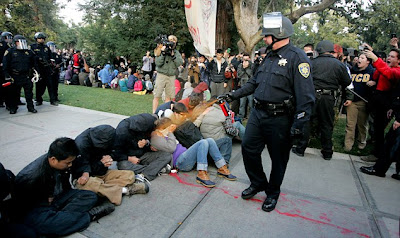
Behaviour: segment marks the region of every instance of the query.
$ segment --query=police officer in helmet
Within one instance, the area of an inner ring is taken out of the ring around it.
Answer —
[[[332,138],[334,123],[334,111],[335,101],[338,96],[338,90],[346,88],[351,82],[350,76],[346,66],[334,56],[334,44],[328,40],[323,40],[317,44],[316,49],[319,55],[313,59],[312,64],[313,79],[315,87],[316,101],[313,110],[311,121],[306,126],[303,137],[298,141],[297,146],[292,149],[292,152],[300,156],[304,156],[304,152],[307,146],[311,132],[311,128],[317,127],[321,135],[322,155],[325,160],[329,160],[332,158],[333,148]],[[315,127],[310,125],[315,124]]]
[[[293,34],[293,27],[291,21],[279,13],[263,14],[263,27],[262,32],[264,42],[268,45],[269,51],[253,77],[241,88],[231,94],[225,95],[229,100],[236,99],[254,93],[254,106],[247,124],[245,135],[242,141],[242,152],[245,168],[251,184],[241,195],[243,199],[249,199],[261,191],[265,191],[267,197],[262,206],[262,210],[269,212],[274,210],[280,194],[280,187],[282,183],[289,157],[292,137],[299,136],[302,132],[304,123],[310,118],[311,111],[315,98],[309,60],[303,51],[291,45],[289,37]],[[268,181],[263,169],[261,154],[266,144],[272,163],[270,176]]]
[[[45,44],[46,36],[43,32],[37,32],[34,36],[36,43],[31,45],[31,49],[35,54],[39,69],[39,74],[41,75],[41,79],[36,83],[36,105],[38,106],[42,105],[43,101],[42,97],[45,92],[47,87],[51,105],[57,106],[58,104],[55,97],[54,88],[51,82],[51,78],[52,70],[51,62],[52,56],[51,51],[47,45]]]
[[[5,79],[3,71],[3,68],[1,64],[5,51],[12,46],[13,34],[9,32],[3,32],[1,33],[0,52],[0,107],[4,107],[3,103],[5,102],[5,94],[6,92],[4,87],[1,87],[2,84],[5,83]]]
[[[29,76],[30,70],[37,67],[33,53],[29,49],[28,45],[24,36],[20,35],[16,35],[13,39],[15,46],[6,50],[3,59],[3,67],[6,80],[12,83],[5,89],[7,90],[6,103],[10,110],[10,114],[14,114],[17,112],[20,95],[21,88],[24,88],[24,92],[26,100],[28,111],[33,113],[37,112],[33,104],[33,84]]]
[[[57,52],[56,44],[54,42],[50,41],[46,43],[48,44],[47,45],[51,51],[52,59],[51,58],[51,63],[52,71],[50,76],[51,78],[50,83],[51,81],[51,87],[53,90],[54,95],[56,102],[59,102],[58,95],[58,88],[60,69],[62,62],[63,64],[62,58]]]

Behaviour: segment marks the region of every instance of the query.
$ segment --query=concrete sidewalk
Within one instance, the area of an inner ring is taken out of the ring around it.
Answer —
[[[232,182],[216,177],[216,168],[210,167],[211,178],[217,182],[217,186],[211,190],[195,183],[196,172],[174,174],[162,176],[151,182],[150,194],[124,197],[122,205],[116,208],[114,213],[91,224],[87,230],[75,234],[70,237],[399,237],[400,193],[400,182],[389,177],[394,171],[394,165],[388,172],[386,178],[366,175],[359,172],[358,168],[364,164],[358,157],[335,153],[331,161],[323,160],[318,150],[308,149],[304,158],[291,154],[279,201],[276,209],[270,213],[263,212],[260,207],[266,196],[261,192],[248,202],[240,198],[241,191],[249,186],[249,181],[244,169],[239,143],[234,145],[230,168],[233,174],[238,177],[238,181]],[[29,113],[23,105],[16,115],[10,115],[4,108],[0,108],[1,131],[0,136],[0,162],[16,174],[27,164],[47,151],[49,145],[56,137],[65,136],[73,138],[89,127],[106,124],[116,127],[124,116],[61,105],[56,107],[45,104],[37,108],[38,114]],[[269,171],[270,159],[266,149],[263,156],[265,171]]]

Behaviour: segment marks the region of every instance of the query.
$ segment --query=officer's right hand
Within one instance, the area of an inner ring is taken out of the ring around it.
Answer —
[[[222,99],[229,103],[233,101],[234,99],[232,95],[232,93],[226,93],[228,94],[224,94],[217,97],[218,99]]]

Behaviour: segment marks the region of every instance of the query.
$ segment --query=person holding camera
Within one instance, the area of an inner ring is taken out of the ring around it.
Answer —
[[[162,46],[159,44],[157,49],[155,50],[156,56],[155,63],[156,65],[157,77],[153,93],[154,94],[153,105],[153,113],[157,109],[160,99],[165,88],[165,102],[171,101],[175,96],[175,83],[174,85],[175,77],[175,72],[179,66],[183,64],[183,60],[180,53],[176,48],[177,41],[177,37],[173,35],[169,35],[167,43],[166,41],[162,41]]]
[[[223,57],[223,50],[221,49],[217,49],[216,57],[215,58],[211,58],[210,61],[207,66],[207,70],[209,71],[210,75],[210,79],[211,83],[210,84],[211,96],[217,96],[225,93],[225,91],[228,85],[227,82],[225,75],[226,68],[228,67],[228,63],[226,61]]]
[[[200,74],[200,68],[198,64],[197,60],[195,56],[191,56],[189,65],[188,66],[188,74],[190,83],[194,83],[197,85],[199,84]]]
[[[245,53],[243,56],[243,62],[238,66],[238,70],[239,86],[245,85],[248,81],[253,75],[253,63],[251,62],[249,54]],[[250,111],[253,106],[253,94],[250,94],[250,95],[240,98],[239,116],[242,120],[245,117],[246,113],[246,106],[248,100],[248,105],[250,109]]]

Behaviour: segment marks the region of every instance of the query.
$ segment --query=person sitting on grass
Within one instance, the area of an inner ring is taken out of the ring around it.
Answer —
[[[206,187],[215,187],[215,182],[211,181],[208,175],[207,170],[208,165],[207,158],[207,154],[210,154],[215,163],[216,167],[218,168],[217,175],[231,181],[237,180],[236,176],[232,175],[226,165],[226,163],[217,146],[214,140],[210,138],[208,139],[202,139],[188,148],[183,147],[176,139],[173,133],[176,130],[177,126],[172,123],[171,119],[165,117],[156,121],[156,130],[152,132],[151,141],[152,146],[161,151],[165,151],[171,153],[173,157],[172,163],[174,167],[181,171],[191,171],[197,163],[197,169],[198,173],[196,178],[196,182]]]
[[[128,92],[128,86],[127,88],[128,79],[128,75],[127,73],[123,73],[123,77],[119,80],[118,84],[119,84],[120,91],[123,92]]]
[[[19,216],[23,223],[33,228],[40,236],[65,236],[87,228],[91,221],[95,220],[112,212],[115,208],[109,204],[105,204],[95,207],[98,198],[95,192],[73,189],[69,181],[70,176],[69,169],[75,159],[78,155],[79,151],[73,139],[63,137],[57,139],[51,143],[48,153],[41,156],[27,166],[16,176],[15,183],[15,197],[19,210]]]
[[[146,194],[149,190],[148,184],[142,183],[134,183],[135,179],[134,172],[126,170],[115,170],[109,169],[113,162],[113,147],[115,140],[115,129],[109,125],[100,125],[93,128],[89,128],[76,137],[75,141],[81,155],[76,160],[73,167],[73,176],[76,181],[76,188],[83,190],[87,190],[95,192],[100,195],[105,197],[112,203],[116,205],[120,205],[122,201],[122,195]]]

